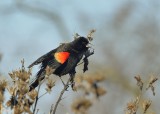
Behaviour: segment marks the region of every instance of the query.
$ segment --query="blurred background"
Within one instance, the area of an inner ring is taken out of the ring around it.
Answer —
[[[8,72],[11,72],[13,69],[17,69],[21,66],[20,62],[24,57],[26,66],[27,66],[40,56],[57,47],[61,42],[68,42],[72,40],[75,33],[78,33],[83,36],[86,36],[90,29],[96,29],[93,42],[95,51],[94,55],[90,57],[89,72],[87,73],[101,72],[107,79],[102,85],[107,89],[107,94],[98,100],[89,111],[89,114],[124,114],[124,112],[127,102],[136,96],[137,92],[136,82],[134,79],[134,75],[141,75],[145,81],[153,74],[159,78],[160,72],[160,33],[160,1],[156,0],[102,0],[98,1],[88,0],[46,0],[48,1],[40,0],[0,0],[0,52],[2,55],[2,59],[0,65],[0,73],[4,76],[8,78]],[[54,88],[52,94],[45,96],[41,102],[39,102],[38,107],[41,108],[41,113],[48,113],[49,109],[48,108],[54,101],[59,94],[61,85]],[[62,114],[67,113],[72,114],[70,107],[71,102],[78,93],[70,92],[72,93],[64,95],[66,98],[62,101],[62,105],[60,105],[57,113]],[[153,103],[151,108],[151,112],[159,113],[160,102],[156,99],[160,99],[160,84],[156,83],[156,95],[153,99]],[[37,68],[33,69],[33,74],[36,74]],[[147,96],[153,97],[151,94],[147,93]],[[78,72],[82,72],[81,68]]]

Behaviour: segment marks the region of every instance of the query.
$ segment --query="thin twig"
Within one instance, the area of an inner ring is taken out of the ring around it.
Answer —
[[[57,109],[58,105],[62,99],[62,97],[67,88],[68,88],[70,80],[73,78],[70,76],[67,82],[64,86],[64,87],[61,92],[59,97],[54,107],[53,112],[52,114],[55,114]]]
[[[49,114],[51,114],[53,110],[54,105],[52,103]]]
[[[141,91],[138,97],[138,101],[136,103],[136,107],[135,114],[137,113],[139,107],[140,101],[142,97],[142,91]]]
[[[41,82],[38,87],[38,93],[36,97],[35,106],[34,104],[33,114],[35,114],[37,103],[39,99],[39,97],[38,97],[41,85]]]
[[[48,93],[49,92],[46,92],[40,96],[39,96],[38,100],[39,99]]]
[[[37,108],[37,113],[35,114],[38,114],[39,110]]]

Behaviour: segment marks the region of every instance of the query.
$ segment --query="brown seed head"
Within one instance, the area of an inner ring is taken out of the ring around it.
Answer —
[[[30,99],[35,100],[38,94],[38,93],[34,88],[33,90],[27,93],[30,98]]]
[[[147,100],[143,101],[142,105],[144,112],[145,114],[146,112],[149,108],[151,105],[151,100]]]
[[[137,83],[137,85],[140,89],[142,92],[143,86],[143,82],[140,76],[140,75],[133,77],[136,79]]]
[[[76,113],[78,113],[82,114],[86,112],[92,105],[91,101],[85,98],[81,98],[73,102],[72,107],[71,105],[72,110]]]

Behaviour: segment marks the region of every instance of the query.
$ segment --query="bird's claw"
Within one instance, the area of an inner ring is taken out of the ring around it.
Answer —
[[[75,82],[71,82],[71,86],[73,91],[76,91],[75,84]]]
[[[75,85],[75,82],[73,82],[71,83],[72,91]]]
[[[68,91],[69,85],[66,85],[66,87],[65,91]]]

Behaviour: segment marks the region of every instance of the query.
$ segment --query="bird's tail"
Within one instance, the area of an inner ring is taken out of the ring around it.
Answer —
[[[36,80],[35,78],[31,83],[29,87],[29,91],[30,91],[36,88],[39,84],[45,77],[45,69],[43,68],[39,70],[36,76]]]

